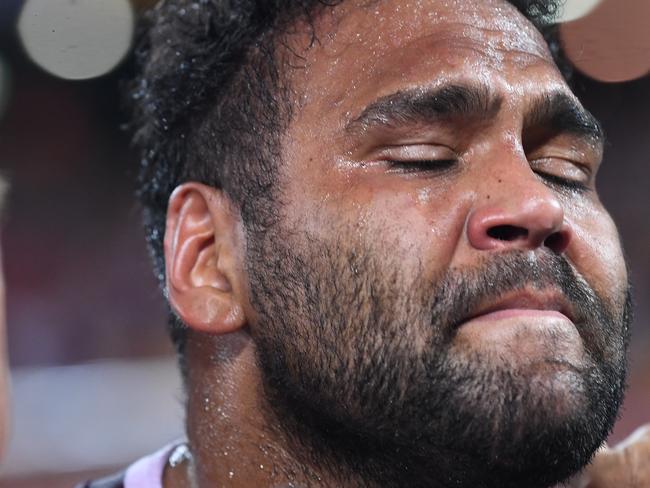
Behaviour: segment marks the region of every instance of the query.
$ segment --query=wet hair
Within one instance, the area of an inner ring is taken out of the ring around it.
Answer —
[[[274,194],[276,171],[281,152],[281,137],[291,118],[292,103],[285,71],[295,64],[295,56],[283,40],[299,20],[311,28],[312,41],[317,42],[314,21],[323,10],[339,4],[345,0],[163,0],[143,16],[136,54],[136,75],[128,86],[127,97],[133,114],[131,124],[135,144],[141,155],[138,195],[143,209],[145,231],[157,278],[165,290],[165,271],[163,241],[168,200],[175,187],[184,182],[197,181],[223,190],[238,208],[247,231],[262,231],[270,226],[275,218]],[[545,23],[558,9],[557,0],[508,0],[543,32]],[[170,312],[170,333],[182,361],[186,334],[185,326]],[[557,43],[551,41],[551,51],[557,53]]]

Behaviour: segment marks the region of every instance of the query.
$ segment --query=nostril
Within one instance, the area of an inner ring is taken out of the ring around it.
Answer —
[[[507,225],[501,225],[490,228],[487,232],[488,236],[494,239],[505,241],[512,241],[520,239],[526,239],[528,236],[528,231],[524,228],[515,226]]]
[[[550,249],[555,252],[563,252],[566,248],[568,244],[568,236],[564,233],[560,232],[556,232],[548,236],[544,241],[544,246]]]

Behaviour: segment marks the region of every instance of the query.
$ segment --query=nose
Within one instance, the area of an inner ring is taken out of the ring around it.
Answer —
[[[531,190],[530,186],[510,189],[506,189],[507,195],[497,199],[484,200],[483,204],[478,204],[471,212],[468,218],[466,231],[469,242],[475,249],[482,250],[510,249],[529,250],[545,247],[556,253],[563,253],[568,246],[572,236],[572,231],[565,221],[563,208],[561,203],[552,192],[541,183],[537,181],[531,184],[543,187]]]

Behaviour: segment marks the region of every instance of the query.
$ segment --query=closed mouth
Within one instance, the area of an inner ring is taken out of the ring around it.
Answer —
[[[552,315],[563,316],[575,323],[575,315],[573,309],[563,293],[555,289],[545,289],[541,290],[525,288],[505,294],[501,297],[495,300],[488,301],[480,306],[472,313],[458,323],[459,326],[469,321],[489,316],[494,317],[505,317],[515,315]]]

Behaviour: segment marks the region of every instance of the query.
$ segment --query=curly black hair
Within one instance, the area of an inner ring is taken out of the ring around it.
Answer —
[[[164,0],[144,15],[136,51],[137,75],[129,85],[127,102],[133,109],[132,126],[135,144],[141,153],[138,195],[143,208],[145,230],[157,277],[164,290],[165,283],[163,240],[168,199],[175,187],[186,181],[197,181],[222,189],[238,207],[247,230],[268,228],[274,218],[273,191],[276,164],[280,158],[280,138],[291,117],[291,103],[283,73],[289,63],[278,55],[277,47],[296,20],[306,20],[309,26],[323,9],[332,7],[345,0]],[[541,30],[558,8],[558,0],[508,0]],[[171,337],[182,357],[185,340],[185,327],[170,313]],[[557,44],[550,42],[551,50],[557,52]]]

